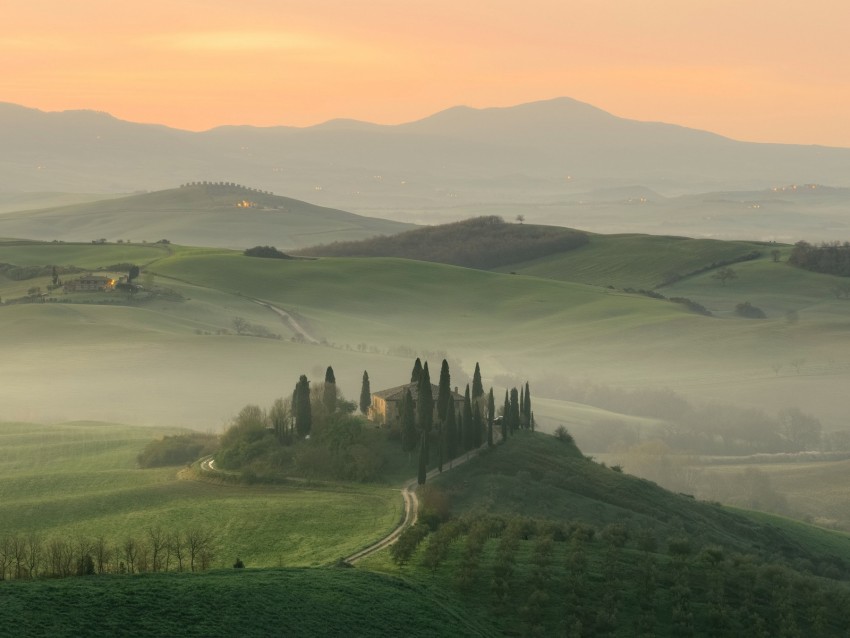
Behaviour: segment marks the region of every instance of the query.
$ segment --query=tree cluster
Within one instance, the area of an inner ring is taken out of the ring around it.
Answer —
[[[396,257],[456,265],[472,268],[489,269],[530,260],[579,248],[589,241],[586,234],[570,229],[546,226],[507,224],[500,218],[491,216],[472,219],[454,223],[421,228],[388,237],[384,236],[355,242],[340,242],[308,249],[300,252],[313,256]]]
[[[280,259],[294,259],[291,256],[283,252],[272,246],[257,246],[246,249],[243,254],[250,257],[271,258]]]
[[[179,465],[192,462],[199,458],[214,453],[218,447],[218,436],[197,432],[186,434],[167,436],[149,443],[137,457],[137,461],[140,467],[145,468]]]
[[[267,411],[256,405],[245,406],[221,438],[221,446],[215,461],[222,469],[240,470],[244,482],[277,481],[293,475],[316,478],[329,478],[360,481],[377,480],[386,462],[383,449],[372,440],[374,433],[366,427],[364,418],[353,415],[358,405],[345,399],[337,388],[333,368],[327,367],[324,383],[312,385],[306,375],[301,375],[290,397],[278,398]]]
[[[795,244],[788,259],[789,263],[800,268],[815,272],[846,277],[850,277],[850,242],[825,242],[818,245],[814,245],[804,241],[800,241]]]

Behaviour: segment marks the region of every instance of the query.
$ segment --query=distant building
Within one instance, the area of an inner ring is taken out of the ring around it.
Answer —
[[[388,425],[398,422],[401,403],[406,390],[410,390],[415,409],[418,399],[418,383],[407,384],[372,393],[372,402],[368,412],[368,418],[378,423]],[[451,394],[456,410],[460,409],[464,401],[464,396],[459,394],[456,387]],[[432,395],[434,402],[434,418],[437,419],[437,400],[439,389],[437,385],[431,384]]]
[[[93,275],[89,274],[74,280],[69,281],[64,284],[64,288],[65,292],[89,292],[106,291],[114,289],[115,283],[115,279],[101,275]]]

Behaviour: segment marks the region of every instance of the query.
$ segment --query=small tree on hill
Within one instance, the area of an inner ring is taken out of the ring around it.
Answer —
[[[530,429],[532,428],[532,413],[529,382],[526,382],[523,397],[523,402],[521,407],[522,413],[522,421],[525,428]]]
[[[728,267],[721,268],[710,277],[714,279],[721,281],[721,285],[725,285],[727,281],[737,278],[737,274],[732,268]]]
[[[136,265],[131,265],[128,272],[128,282],[131,283],[135,279],[139,277],[140,271],[139,267]]]
[[[362,381],[359,405],[361,413],[366,415],[371,405],[371,397],[370,382],[368,372],[364,370]]]

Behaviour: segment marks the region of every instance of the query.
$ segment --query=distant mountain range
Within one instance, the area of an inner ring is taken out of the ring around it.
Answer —
[[[505,108],[476,109],[459,106],[412,123],[389,126],[339,119],[309,128],[229,126],[196,133],[161,126],[124,122],[104,113],[88,111],[44,112],[11,104],[0,104],[0,192],[40,191],[116,193],[167,188],[195,180],[234,181],[347,210],[422,210],[498,202],[552,203],[574,198],[577,194],[638,184],[668,196],[709,191],[756,189],[806,182],[850,187],[850,149],[739,142],[710,133],[667,124],[626,120],[572,99],[562,98]]]

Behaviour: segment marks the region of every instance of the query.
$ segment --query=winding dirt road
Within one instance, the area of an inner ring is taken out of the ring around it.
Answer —
[[[284,310],[266,302],[257,299],[253,299],[254,302],[268,309],[277,314],[292,331],[298,334],[307,342],[313,344],[321,343],[317,339],[307,332],[289,313]]]

